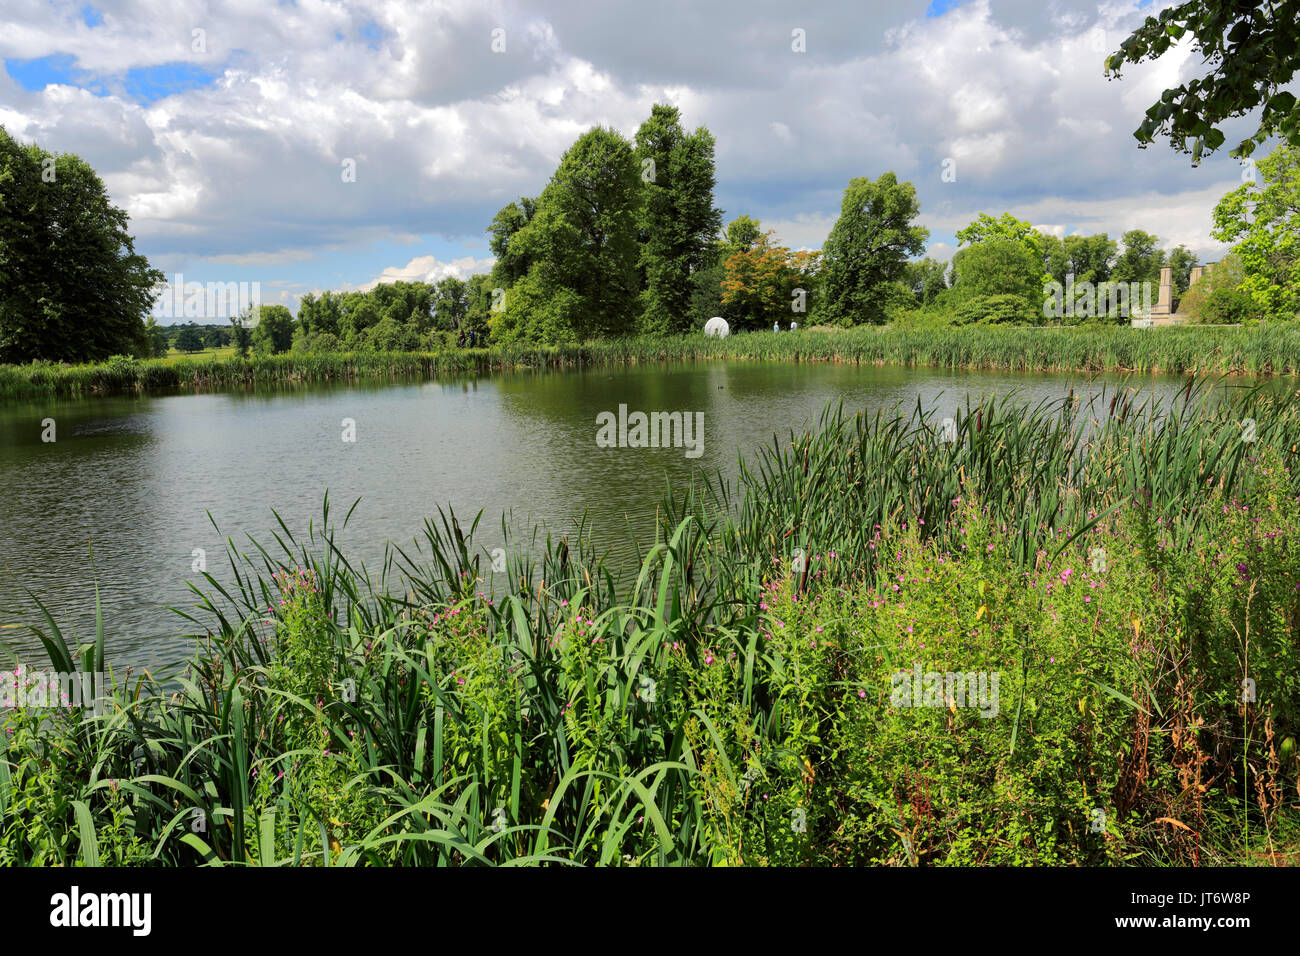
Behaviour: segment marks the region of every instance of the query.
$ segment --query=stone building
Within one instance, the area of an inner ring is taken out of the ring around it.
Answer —
[[[1159,290],[1157,300],[1145,317],[1135,316],[1130,323],[1135,327],[1146,327],[1180,325],[1189,320],[1189,315],[1179,311],[1182,300],[1174,300],[1173,293],[1172,268],[1168,266],[1161,268]],[[1210,262],[1203,266],[1197,265],[1192,268],[1189,279],[1189,288],[1213,268],[1216,263]]]

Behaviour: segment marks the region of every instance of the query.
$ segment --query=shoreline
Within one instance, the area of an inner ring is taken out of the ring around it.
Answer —
[[[1092,327],[938,328],[861,327],[842,331],[752,332],[715,340],[694,334],[657,338],[633,338],[558,345],[503,345],[482,349],[456,349],[433,352],[351,352],[212,359],[114,359],[99,363],[74,365],[49,363],[0,366],[0,398],[65,397],[214,390],[263,384],[308,384],[390,378],[430,379],[449,373],[485,373],[539,369],[576,369],[686,361],[807,362],[909,368],[939,368],[976,372],[1022,372],[1067,374],[1238,375],[1265,377],[1300,374],[1300,324],[1244,328],[1232,326],[1147,329]]]

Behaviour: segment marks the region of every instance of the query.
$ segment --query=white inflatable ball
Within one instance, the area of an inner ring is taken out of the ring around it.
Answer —
[[[707,321],[704,327],[704,335],[711,336],[726,337],[729,333],[729,324],[722,317],[716,316]]]

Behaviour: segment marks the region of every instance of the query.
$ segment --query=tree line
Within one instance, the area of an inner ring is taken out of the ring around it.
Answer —
[[[160,326],[147,314],[163,276],[134,251],[124,211],[112,206],[96,173],[80,158],[20,144],[0,127],[0,361],[95,361],[117,354],[144,356],[234,346],[238,353],[435,350],[456,345],[526,342],[550,344],[629,335],[664,335],[698,330],[716,314],[740,331],[799,325],[848,326],[894,322],[1044,324],[1049,283],[1086,283],[1102,296],[1114,284],[1149,283],[1155,296],[1162,266],[1172,268],[1174,291],[1199,321],[1222,323],[1295,317],[1300,306],[1300,149],[1284,143],[1258,165],[1259,174],[1225,196],[1214,209],[1215,237],[1236,245],[1213,275],[1189,290],[1194,257],[1184,245],[1167,252],[1149,231],[1057,237],[1013,216],[983,214],[957,234],[958,248],[949,264],[923,256],[928,238],[914,185],[891,173],[851,179],[822,250],[791,250],[755,218],[741,214],[725,225],[715,202],[714,138],[704,126],[687,132],[675,107],[657,103],[631,141],[612,129],[596,126],[576,139],[539,195],[507,203],[486,227],[495,262],[489,273],[430,282],[383,282],[368,290],[304,295],[296,318],[283,306],[265,306],[221,326]],[[1068,321],[1127,321],[1127,314],[1084,315]]]

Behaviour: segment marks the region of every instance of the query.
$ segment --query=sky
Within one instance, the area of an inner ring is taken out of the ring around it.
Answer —
[[[1208,262],[1226,250],[1210,236],[1213,204],[1247,172],[1224,148],[1197,167],[1162,141],[1141,150],[1131,134],[1162,90],[1202,72],[1186,43],[1114,80],[1104,77],[1103,60],[1161,2],[1086,2],[1071,0],[828,0],[821,2],[658,0],[642,2],[468,0],[124,0],[93,3],[7,0],[0,7],[0,124],[19,140],[82,156],[100,173],[114,202],[129,212],[136,247],[158,268],[187,282],[258,282],[263,302],[296,306],[307,291],[367,289],[379,281],[467,276],[492,264],[484,229],[505,202],[541,191],[568,145],[593,125],[611,126],[630,138],[656,101],[675,104],[688,128],[706,125],[717,139],[717,201],[725,220],[749,214],[794,248],[821,248],[851,178],[892,172],[916,185],[931,256],[947,260],[956,248],[955,232],[983,213],[1012,213],[1058,235],[1147,229],[1167,248],[1182,243]],[[1249,118],[1224,127],[1230,145],[1255,129]]]

